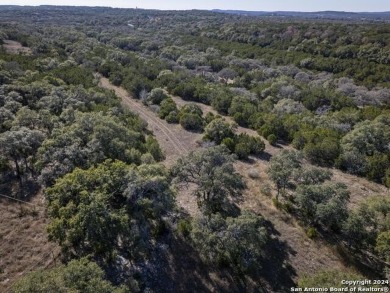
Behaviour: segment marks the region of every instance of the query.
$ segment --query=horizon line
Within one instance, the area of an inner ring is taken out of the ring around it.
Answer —
[[[0,4],[0,7],[6,6],[21,7],[48,7],[46,6],[55,7],[79,7],[100,8],[123,9],[132,9],[166,11],[209,11],[213,12],[218,11],[225,12],[223,11],[230,12],[254,12],[277,13],[283,12],[302,13],[313,13],[330,12],[353,13],[390,13],[390,11],[386,10],[382,11],[357,11],[335,10],[324,10],[312,11],[290,10],[251,10],[229,9],[222,9],[218,8],[206,9],[197,8],[189,9],[163,9],[153,8],[131,7],[121,7],[105,6],[83,5],[55,5],[51,4],[29,5],[2,4]]]

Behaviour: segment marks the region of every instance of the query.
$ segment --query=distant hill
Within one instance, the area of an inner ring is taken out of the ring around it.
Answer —
[[[286,17],[293,17],[317,19],[343,19],[347,20],[349,19],[358,20],[362,20],[366,19],[369,20],[386,21],[390,21],[390,11],[382,12],[355,12],[333,11],[305,12],[285,11],[275,11],[271,12],[263,11],[252,11],[230,10],[226,10],[214,9],[213,12],[231,14],[249,16]]]

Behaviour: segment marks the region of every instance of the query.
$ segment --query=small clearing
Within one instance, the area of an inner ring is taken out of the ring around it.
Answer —
[[[12,54],[32,55],[32,51],[29,47],[25,47],[20,43],[16,41],[10,40],[6,40],[2,41],[4,42],[3,46],[7,53]]]

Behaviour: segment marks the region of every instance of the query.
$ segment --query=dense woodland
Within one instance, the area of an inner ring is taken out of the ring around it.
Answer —
[[[390,25],[387,21],[307,19],[303,17],[259,17],[202,11],[163,11],[132,9],[0,6],[0,45],[14,40],[31,51],[18,54],[12,53],[3,45],[0,50],[0,193],[25,201],[43,191],[50,223],[47,228],[48,238],[61,246],[61,263],[54,268],[32,272],[12,285],[12,292],[173,292],[178,290],[156,272],[168,270],[168,264],[158,257],[169,251],[175,255],[175,242],[182,242],[198,255],[205,267],[227,273],[239,291],[287,292],[287,286],[338,286],[341,279],[386,278],[389,274],[390,252],[390,193],[371,195],[357,205],[349,205],[352,194],[347,185],[332,180],[332,170],[338,170],[390,187]],[[269,181],[260,192],[272,195],[275,208],[293,217],[311,242],[319,239],[327,245],[338,243],[345,254],[355,255],[348,265],[350,271],[326,271],[292,278],[292,283],[286,282],[281,273],[273,282],[263,276],[275,256],[268,251],[274,240],[266,218],[254,210],[239,209],[235,203],[247,187],[244,177],[233,167],[238,160],[247,161],[254,157],[265,158],[266,143],[281,149],[269,159],[267,174]],[[121,87],[171,125],[179,124],[187,131],[202,134],[202,147],[181,158],[171,166],[163,165],[165,155],[147,124],[122,103],[115,93],[99,86],[99,77],[106,77],[114,85]],[[196,217],[185,214],[175,200],[176,194],[189,187],[200,211]],[[194,102],[179,108],[171,96]],[[197,103],[209,105],[219,114],[205,113]],[[238,126],[256,131],[259,137],[236,131]]]

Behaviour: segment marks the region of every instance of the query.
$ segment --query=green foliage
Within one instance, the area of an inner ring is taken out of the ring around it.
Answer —
[[[271,134],[267,136],[267,141],[273,146],[275,146],[277,143],[277,137],[273,134]]]
[[[381,233],[387,233],[390,229],[390,223],[389,219],[390,211],[390,199],[385,196],[374,196],[360,204],[358,208],[352,212],[350,214],[343,227],[343,232],[350,246],[361,248],[368,248],[372,250],[376,244],[376,240]]]
[[[359,15],[352,16],[347,23],[325,17],[320,21],[296,17],[291,21],[278,18],[249,18],[199,11],[169,12],[111,9],[24,7],[1,11],[2,19],[12,19],[17,25],[5,25],[0,31],[0,43],[10,38],[32,48],[32,55],[8,54],[4,48],[0,48],[0,166],[4,180],[14,171],[20,181],[34,180],[39,171],[42,182],[56,190],[48,210],[57,213],[52,222],[53,236],[72,255],[93,254],[109,258],[120,250],[121,256],[139,254],[146,258],[148,248],[169,228],[161,218],[170,210],[167,174],[155,162],[165,158],[156,140],[137,116],[125,112],[114,92],[98,89],[98,72],[115,84],[124,88],[134,97],[146,102],[149,91],[149,102],[160,106],[159,116],[170,123],[182,123],[185,128],[200,132],[206,124],[205,139],[226,148],[223,155],[207,154],[184,162],[199,174],[197,196],[200,205],[209,215],[215,212],[227,212],[228,198],[242,193],[242,179],[232,169],[227,149],[242,158],[263,153],[264,145],[260,138],[235,134],[235,128],[208,113],[203,120],[201,109],[195,105],[185,106],[180,112],[173,100],[164,94],[165,89],[188,100],[210,104],[220,113],[231,116],[239,125],[252,128],[268,139],[271,144],[292,142],[312,164],[338,168],[390,186],[389,119],[389,84],[390,68],[388,23],[361,20]],[[346,217],[344,190],[326,183],[332,175],[323,169],[302,167],[302,157],[283,155],[272,158],[268,174],[284,198],[273,199],[278,208],[294,212],[307,219],[309,225],[321,225],[338,229],[342,226],[343,235],[352,248],[368,249],[386,261],[388,257],[388,214],[386,197],[366,202]],[[243,247],[238,250],[219,250],[216,264],[232,263],[237,272],[247,270]],[[122,165],[127,170],[113,179],[105,178],[116,172],[114,167],[100,166],[107,159],[120,160],[132,166]],[[236,231],[225,242],[233,248],[241,245],[233,241]],[[192,234],[186,224],[178,224],[184,235]],[[57,277],[37,277],[42,284]],[[62,291],[61,282],[56,286],[46,291]],[[87,291],[69,287],[63,291]],[[36,13],[46,16],[36,22]],[[196,164],[204,169],[192,168]]]
[[[256,136],[251,136],[244,133],[242,133],[235,137],[235,140],[237,144],[241,144],[245,145],[248,149],[250,154],[257,155],[261,155],[265,148],[265,145],[261,138]]]
[[[321,224],[328,228],[331,228],[335,230],[340,229],[342,224],[348,217],[348,213],[347,204],[349,200],[349,192],[345,185],[338,183],[334,184],[330,183],[326,183],[322,185],[302,185],[298,186],[295,196],[295,200],[297,205],[298,211],[303,221],[308,224]]]
[[[226,211],[229,197],[239,196],[245,187],[242,177],[234,170],[233,164],[234,158],[229,153],[227,149],[223,146],[217,146],[199,150],[191,153],[186,157],[179,159],[171,171],[175,178],[174,183],[182,185],[195,184],[196,188],[194,192],[198,201],[198,205],[207,214]]]
[[[308,168],[304,168],[298,172],[295,172],[294,179],[295,180],[297,184],[310,185],[314,185],[323,183],[328,180],[330,180],[332,176],[332,172],[329,170],[316,167],[306,167]]]
[[[379,234],[376,240],[376,246],[375,248],[379,255],[381,255],[383,259],[387,262],[389,262],[390,260],[390,231],[386,231]]]
[[[31,130],[23,127],[17,130],[8,131],[0,134],[0,150],[3,156],[9,160],[13,162],[16,175],[20,182],[22,177],[25,173],[29,173],[35,176],[35,169],[34,165],[38,149],[44,140],[45,136],[41,131],[37,130]]]
[[[206,126],[207,125],[212,121],[215,119],[219,118],[211,112],[208,112],[205,116],[204,118],[205,122]]]
[[[216,91],[211,101],[211,104],[215,110],[224,115],[227,115],[233,98],[231,94],[225,91],[221,90],[217,92]]]
[[[66,293],[70,292],[81,293],[123,293],[128,292],[124,287],[120,288],[117,288],[104,279],[104,272],[96,263],[88,261],[85,257],[80,259],[71,261],[66,265],[62,265],[53,269],[42,271],[33,272],[24,277],[13,286],[12,292],[17,293],[41,293],[60,292]]]
[[[386,146],[390,143],[390,133],[389,120],[387,115],[380,115],[373,121],[365,121],[357,124],[353,130],[342,138],[341,143],[342,153],[338,163],[341,168],[353,174],[366,175],[373,180],[381,182],[385,181],[385,171],[389,166],[388,151]]]
[[[234,97],[231,103],[230,107],[228,111],[230,116],[232,116],[237,123],[241,126],[246,127],[248,127],[250,118],[257,110],[255,105],[248,99],[241,97]]]
[[[180,119],[179,122],[182,127],[187,130],[197,132],[201,132],[203,129],[203,120],[201,116],[194,114],[188,113],[184,113],[180,115]]]
[[[336,131],[328,129],[322,128],[318,128],[310,131],[301,131],[299,135],[300,139],[304,141],[303,146],[303,151],[305,155],[312,163],[317,164],[323,166],[332,166],[338,157],[340,153],[339,139],[339,135]],[[294,144],[297,145],[298,136],[296,135]]]
[[[161,161],[165,159],[165,157],[155,137],[151,136],[148,136],[145,143],[145,146],[148,152],[149,153],[150,153],[157,162]]]
[[[141,96],[141,92],[144,91],[150,91],[153,87],[152,83],[149,79],[138,73],[128,73],[122,82],[122,86],[135,98],[139,99]]]
[[[221,145],[223,145],[227,147],[231,152],[234,152],[235,150],[235,145],[236,147],[234,139],[229,137],[227,137],[222,140]]]
[[[194,103],[190,103],[192,104],[187,104],[183,106],[180,110],[180,115],[187,114],[191,114],[196,115],[201,117],[203,116],[203,112],[199,106]]]
[[[293,151],[284,150],[279,153],[271,158],[269,166],[267,170],[269,177],[275,185],[279,196],[280,191],[284,192],[290,183],[293,177],[293,172],[297,169],[301,168],[302,162],[302,156],[299,152]]]
[[[93,79],[92,72],[89,70],[85,68],[81,67],[67,67],[65,68],[59,68],[52,71],[51,72],[51,73],[54,77],[59,78],[69,85],[81,85],[85,88],[89,88],[93,86]]]
[[[314,239],[318,237],[318,233],[316,228],[312,227],[309,227],[306,232],[307,237],[311,239]]]
[[[54,186],[47,189],[46,196],[48,203],[48,213],[52,220],[48,228],[49,238],[59,243],[65,255],[81,257],[91,254],[110,257],[114,251],[122,246],[131,247],[133,256],[147,248],[150,236],[140,233],[146,229],[153,230],[160,225],[162,215],[168,212],[172,206],[172,195],[165,170],[160,165],[143,165],[136,169],[130,167],[119,161],[113,162],[107,162],[87,170],[76,169],[62,178],[57,180]]]
[[[168,123],[173,124],[179,123],[179,113],[176,111],[171,111],[165,118],[165,119]]]
[[[229,217],[225,219],[220,214],[211,215],[210,217],[197,219],[194,223],[191,235],[196,247],[199,251],[201,256],[206,262],[219,266],[226,266],[231,268],[237,275],[248,274],[258,271],[261,266],[261,260],[265,257],[264,252],[264,247],[269,239],[261,217],[249,212],[246,212],[235,218]]]
[[[200,107],[195,104],[185,104],[180,110],[179,117],[179,122],[182,127],[187,130],[191,131],[200,132],[202,131],[204,126],[204,122],[202,117],[203,113]]]
[[[217,144],[221,144],[223,140],[228,138],[233,139],[234,137],[234,128],[232,125],[220,118],[219,118],[212,120],[206,127],[204,133],[204,138],[211,141],[215,142]],[[228,148],[230,149],[229,145]]]
[[[264,137],[268,137],[268,136],[273,134],[274,135],[279,139],[288,141],[288,134],[282,120],[276,115],[272,114],[268,114],[263,117],[264,121],[264,123],[258,130],[259,134],[260,134]]]
[[[143,134],[138,131],[137,123],[139,123],[139,119],[128,119],[136,124],[127,124],[127,119],[123,119],[110,115],[104,115],[101,113],[76,113],[74,123],[56,130],[50,139],[46,140],[39,151],[40,156],[41,178],[47,184],[52,184],[55,179],[71,171],[76,167],[87,168],[108,158],[120,160],[129,163],[139,163],[140,155],[146,150],[152,154],[154,158],[158,161],[163,157],[156,141],[152,138],[148,138],[145,144]],[[139,151],[137,156],[134,152],[135,149]]]
[[[310,143],[306,145],[303,150],[305,155],[310,162],[323,166],[332,166],[338,157],[340,153],[339,143],[338,143],[337,139],[333,139],[324,139],[320,142],[315,144],[316,143]]]
[[[159,88],[154,88],[150,93],[147,99],[149,103],[160,105],[162,101],[163,101],[169,97],[164,93],[163,89]]]
[[[342,270],[344,271],[336,270],[331,270],[327,271],[322,271],[317,273],[313,275],[305,275],[298,280],[298,288],[328,288],[332,287],[339,288],[341,287],[340,283],[344,280],[352,281],[355,280],[357,281],[365,278],[359,274],[353,272]]]
[[[235,147],[234,152],[238,157],[238,158],[243,160],[247,159],[250,153],[250,149],[249,146],[244,143],[237,143]]]
[[[190,221],[186,220],[180,220],[178,223],[177,229],[180,234],[185,237],[188,237],[190,234],[192,230],[192,226]]]
[[[176,104],[172,99],[173,98],[169,98],[165,99],[161,102],[159,112],[159,116],[161,119],[165,119],[170,113],[175,112],[177,113],[178,111]]]

